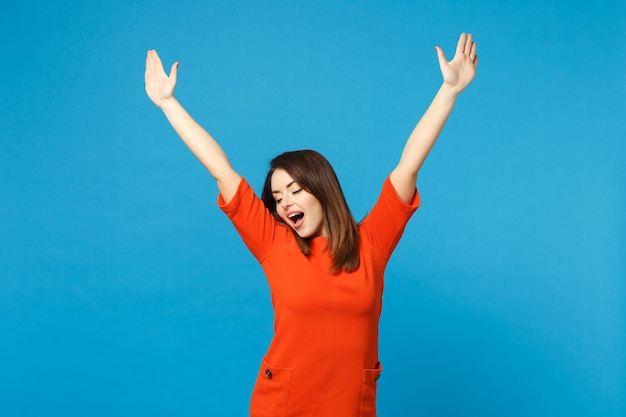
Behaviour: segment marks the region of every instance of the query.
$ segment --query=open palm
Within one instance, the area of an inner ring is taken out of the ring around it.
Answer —
[[[474,78],[478,61],[478,57],[476,54],[476,43],[472,41],[472,34],[467,35],[462,32],[458,42],[455,55],[451,61],[447,61],[441,48],[436,47],[440,67],[444,82],[454,89],[459,94]]]
[[[169,76],[165,73],[161,59],[155,50],[149,50],[146,59],[145,82],[145,86],[146,92],[149,97],[158,107],[162,106],[163,101],[173,96],[177,78],[177,74],[178,62],[173,64]]]

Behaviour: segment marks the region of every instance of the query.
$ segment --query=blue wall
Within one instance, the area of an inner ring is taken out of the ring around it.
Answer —
[[[143,93],[145,50],[156,47],[167,66],[180,60],[178,98],[223,145],[236,168],[259,190],[269,159],[285,149],[315,148],[325,154],[336,168],[355,216],[362,218],[373,203],[385,177],[397,162],[403,143],[438,88],[441,79],[433,46],[440,45],[450,58],[461,30],[475,34],[480,60],[477,77],[462,97],[417,181],[423,201],[391,261],[386,278],[380,347],[384,373],[379,385],[379,416],[486,416],[626,416],[626,229],[625,222],[626,7],[620,0],[597,3],[467,1],[215,2],[26,2],[0,6],[0,32],[3,38],[0,162],[0,416],[154,416],[245,415],[258,364],[271,338],[272,316],[268,290],[261,272],[216,204],[216,186]]]

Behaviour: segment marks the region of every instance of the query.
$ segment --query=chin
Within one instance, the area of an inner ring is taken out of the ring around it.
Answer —
[[[295,231],[298,236],[304,239],[307,239],[315,237],[315,234],[313,233],[304,233],[296,231]]]
[[[319,233],[308,231],[299,231],[295,229],[292,228],[293,231],[300,237],[304,239],[310,239],[319,236]]]

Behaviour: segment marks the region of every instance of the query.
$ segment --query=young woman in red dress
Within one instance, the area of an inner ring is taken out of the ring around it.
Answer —
[[[231,220],[247,246],[263,268],[270,287],[274,312],[274,337],[260,367],[250,405],[250,416],[258,417],[374,417],[376,413],[376,382],[382,369],[378,357],[378,324],[382,305],[383,275],[388,260],[413,212],[417,209],[420,200],[416,188],[417,174],[440,133],[459,95],[474,78],[478,59],[472,35],[461,34],[454,58],[448,62],[440,48],[436,49],[443,80],[441,87],[407,141],[398,163],[384,182],[378,201],[360,225],[352,216],[332,167],[321,154],[309,150],[286,152],[272,159],[260,199],[231,165],[220,145],[185,110],[174,97],[178,63],[173,64],[168,77],[155,50],[148,51],[146,62],[145,85],[148,96],[163,112],[180,137],[216,180],[219,189],[218,204]]]

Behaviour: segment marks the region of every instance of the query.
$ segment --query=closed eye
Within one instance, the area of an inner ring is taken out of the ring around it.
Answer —
[[[300,189],[293,191],[292,194],[296,194],[300,193],[303,189],[301,187]]]

